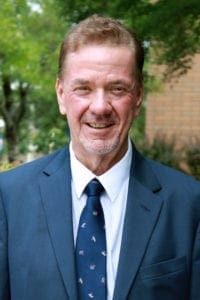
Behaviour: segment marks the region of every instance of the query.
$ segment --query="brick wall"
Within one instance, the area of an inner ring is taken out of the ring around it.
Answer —
[[[149,94],[147,98],[146,117],[146,135],[151,140],[158,134],[163,134],[167,137],[176,137],[176,140],[179,145],[184,145],[185,143],[189,143],[196,137],[200,137],[200,54],[197,54],[193,59],[192,68],[184,75],[177,79],[173,79],[169,82],[164,84],[162,90],[156,93]],[[153,70],[161,73],[161,67]]]

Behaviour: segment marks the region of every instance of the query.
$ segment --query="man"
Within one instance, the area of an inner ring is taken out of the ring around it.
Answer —
[[[195,300],[200,299],[200,184],[190,177],[145,158],[137,151],[128,137],[128,132],[133,121],[139,113],[142,100],[142,79],[143,49],[136,36],[117,21],[95,15],[74,26],[65,39],[61,47],[58,76],[56,88],[60,113],[66,116],[70,129],[71,141],[69,146],[50,155],[0,175],[0,300],[68,300],[88,299],[141,300]],[[93,211],[93,220],[100,215],[105,228],[101,232],[101,237],[92,234],[90,242],[96,244],[100,238],[106,245],[106,250],[101,252],[102,263],[98,264],[99,260],[90,245],[86,241],[87,253],[81,248],[86,238],[83,233],[90,221],[82,221],[83,212],[88,206],[88,200],[92,198],[98,199],[99,211]],[[102,188],[101,195],[86,195],[87,188],[93,179]],[[85,271],[79,264],[86,264],[93,254],[96,260],[86,275],[87,281],[81,276]],[[101,284],[96,282],[97,270],[101,272]],[[89,283],[91,290],[85,291],[84,285]]]

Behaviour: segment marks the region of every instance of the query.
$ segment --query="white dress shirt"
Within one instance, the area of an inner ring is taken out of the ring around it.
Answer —
[[[132,147],[129,139],[128,150],[122,159],[110,169],[98,177],[89,170],[79,161],[76,158],[72,148],[72,144],[70,142],[70,152],[72,176],[72,197],[73,219],[74,243],[76,243],[76,239],[78,228],[80,215],[86,203],[87,196],[83,192],[88,183],[95,177],[101,182],[105,190],[101,197],[101,202],[104,213],[106,233],[107,251],[107,281],[108,293],[107,300],[112,300],[117,272],[122,236],[123,225],[127,199],[128,188],[130,168],[132,156]]]

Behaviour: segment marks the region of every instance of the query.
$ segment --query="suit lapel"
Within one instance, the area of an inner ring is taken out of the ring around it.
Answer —
[[[113,300],[117,300],[126,299],[129,291],[134,282],[136,276],[146,250],[150,239],[159,217],[162,206],[162,201],[156,192],[161,189],[161,188],[155,176],[152,171],[148,166],[148,163],[141,157],[136,157],[136,159],[133,163],[130,176],[128,197],[122,241],[119,263]],[[141,176],[143,172],[144,176]],[[148,174],[149,177],[145,176]]]
[[[77,294],[75,274],[74,253],[73,227],[72,218],[71,190],[70,161],[67,149],[67,156],[64,150],[61,154],[60,154],[54,160],[45,170],[43,175],[40,180],[40,186],[44,208],[46,215],[48,227],[52,243],[55,253],[57,261],[69,298],[75,300],[77,299]]]
[[[143,158],[136,151],[136,158],[133,162],[131,170],[125,220],[122,241],[119,263],[113,300],[117,300],[126,299],[130,288],[132,286],[154,228],[159,217],[160,211],[163,203],[156,193],[161,188],[157,180]],[[44,171],[40,181],[40,188],[49,231],[56,258],[69,298],[73,300],[77,300],[77,291],[75,274],[74,249],[72,213],[71,194],[71,176],[69,155],[68,150],[59,154],[48,166]]]

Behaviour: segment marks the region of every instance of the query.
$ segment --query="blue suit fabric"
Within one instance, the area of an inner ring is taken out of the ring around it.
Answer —
[[[138,151],[134,148],[131,168],[127,203],[120,255],[113,300],[200,300],[200,183],[191,177],[143,157]],[[72,217],[71,174],[70,166],[69,149],[67,147],[47,156],[4,173],[0,174],[0,300],[78,300],[77,290]]]

